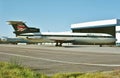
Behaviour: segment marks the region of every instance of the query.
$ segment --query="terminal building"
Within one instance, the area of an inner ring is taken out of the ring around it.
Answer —
[[[120,44],[120,19],[110,19],[108,20],[102,20],[98,21],[86,22],[81,23],[71,24],[71,26],[72,32],[81,33],[105,33],[110,34],[118,40],[114,43],[116,44]]]

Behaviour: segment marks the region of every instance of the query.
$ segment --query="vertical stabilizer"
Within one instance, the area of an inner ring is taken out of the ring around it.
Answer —
[[[40,32],[40,29],[36,28],[32,28],[27,26],[24,22],[20,21],[6,21],[10,24],[8,25],[12,25],[12,27],[13,27],[15,31],[13,33],[17,34],[15,35],[18,36],[23,33],[27,33]]]

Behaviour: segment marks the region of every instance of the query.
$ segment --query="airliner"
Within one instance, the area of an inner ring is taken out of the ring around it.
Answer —
[[[62,46],[63,43],[78,43],[81,44],[79,43],[95,44],[93,45],[97,44],[101,45],[108,44],[113,44],[116,40],[112,35],[104,33],[81,33],[65,32],[40,32],[39,28],[32,28],[27,26],[24,22],[20,21],[7,21],[9,25],[13,25],[11,26],[13,27],[15,31],[13,33],[17,34],[16,35],[16,37],[25,38],[29,40],[33,40],[39,42],[55,42],[56,44],[56,46]]]

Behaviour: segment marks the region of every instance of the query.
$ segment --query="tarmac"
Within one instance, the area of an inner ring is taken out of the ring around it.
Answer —
[[[33,70],[41,73],[48,74],[60,73],[77,72],[86,72],[103,71],[109,71],[113,70],[120,69],[120,47],[107,47],[109,46],[100,47],[97,45],[77,45],[66,45],[62,47],[56,47],[52,45],[14,45],[0,44],[0,61],[11,62],[17,62],[17,63],[26,67],[30,67]]]

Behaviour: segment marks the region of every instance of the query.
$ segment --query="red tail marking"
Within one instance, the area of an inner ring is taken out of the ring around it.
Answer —
[[[23,25],[18,25],[17,28],[18,30],[16,31],[22,31],[26,30],[26,27]]]

